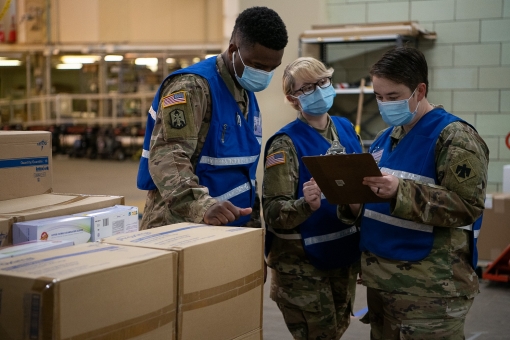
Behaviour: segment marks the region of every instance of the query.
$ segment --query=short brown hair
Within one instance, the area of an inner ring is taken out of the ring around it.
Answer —
[[[387,79],[399,84],[403,84],[408,87],[413,92],[420,83],[425,83],[426,87],[426,94],[427,96],[429,86],[428,79],[428,67],[425,57],[422,52],[415,48],[409,47],[396,47],[385,53],[370,69],[370,75]]]

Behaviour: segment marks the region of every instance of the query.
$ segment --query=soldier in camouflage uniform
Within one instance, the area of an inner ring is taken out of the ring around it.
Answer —
[[[427,63],[422,53],[416,49],[404,47],[388,51],[371,69],[374,90],[382,117],[391,127],[379,133],[369,150],[381,168],[382,177],[368,177],[363,180],[377,196],[388,199],[388,203],[338,206],[339,217],[346,223],[353,223],[357,217],[361,217],[362,280],[367,289],[367,296],[372,339],[464,339],[464,321],[475,296],[479,291],[478,279],[474,269],[476,265],[476,239],[484,207],[489,151],[485,143],[472,126],[447,112],[442,107],[430,104],[427,99],[428,83]]]
[[[252,7],[242,12],[237,18],[228,49],[214,59],[210,58],[188,68],[174,72],[166,78],[160,87],[149,113],[143,154],[138,175],[138,188],[149,190],[140,229],[152,228],[182,222],[205,223],[215,225],[241,225],[249,227],[260,227],[260,201],[256,192],[255,171],[260,153],[261,135],[261,122],[257,103],[253,92],[261,91],[268,86],[275,68],[280,65],[284,50],[288,40],[285,25],[277,13],[267,7]],[[230,154],[220,159],[219,154]],[[222,193],[213,196],[214,191]]]
[[[325,199],[319,212],[321,194],[301,160],[301,156],[325,154],[333,141],[338,141],[349,152],[362,152],[361,141],[352,124],[346,118],[330,117],[327,112],[331,107],[335,93],[331,83],[332,69],[328,69],[319,61],[313,58],[299,58],[286,67],[283,78],[283,90],[287,100],[298,112],[298,118],[278,132],[266,143],[265,168],[263,186],[263,211],[266,224],[266,252],[268,266],[272,268],[272,278],[270,296],[277,304],[294,339],[339,339],[348,327],[355,295],[357,275],[360,267],[359,234],[357,228],[343,227],[336,215],[336,206],[327,207]],[[310,239],[322,240],[308,247]]]

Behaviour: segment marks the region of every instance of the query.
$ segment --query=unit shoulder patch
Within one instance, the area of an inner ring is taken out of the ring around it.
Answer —
[[[473,178],[477,176],[477,174],[468,159],[465,159],[450,166],[450,169],[459,183],[461,183],[469,179]]]
[[[184,128],[187,124],[185,115],[183,110],[175,109],[170,112],[169,119],[170,119],[169,123],[172,128],[176,129],[180,129]]]
[[[266,157],[265,168],[267,169],[273,166],[286,163],[286,157],[284,151],[280,151],[271,154]]]

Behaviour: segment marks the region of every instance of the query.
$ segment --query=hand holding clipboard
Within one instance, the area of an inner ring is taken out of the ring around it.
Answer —
[[[320,156],[309,156],[301,157],[304,163],[326,198],[330,204],[345,204],[386,202],[390,198],[382,198],[378,196],[372,191],[371,186],[363,184],[364,177],[383,177],[372,155],[368,153],[360,154],[339,154]]]

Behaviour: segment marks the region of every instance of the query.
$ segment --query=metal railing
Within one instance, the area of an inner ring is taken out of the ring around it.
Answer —
[[[107,94],[62,94],[32,97],[23,99],[0,99],[0,125],[21,125],[25,128],[33,126],[66,125],[135,125],[146,126],[147,112],[154,96],[154,92],[140,92],[136,93],[119,94],[115,93]]]

